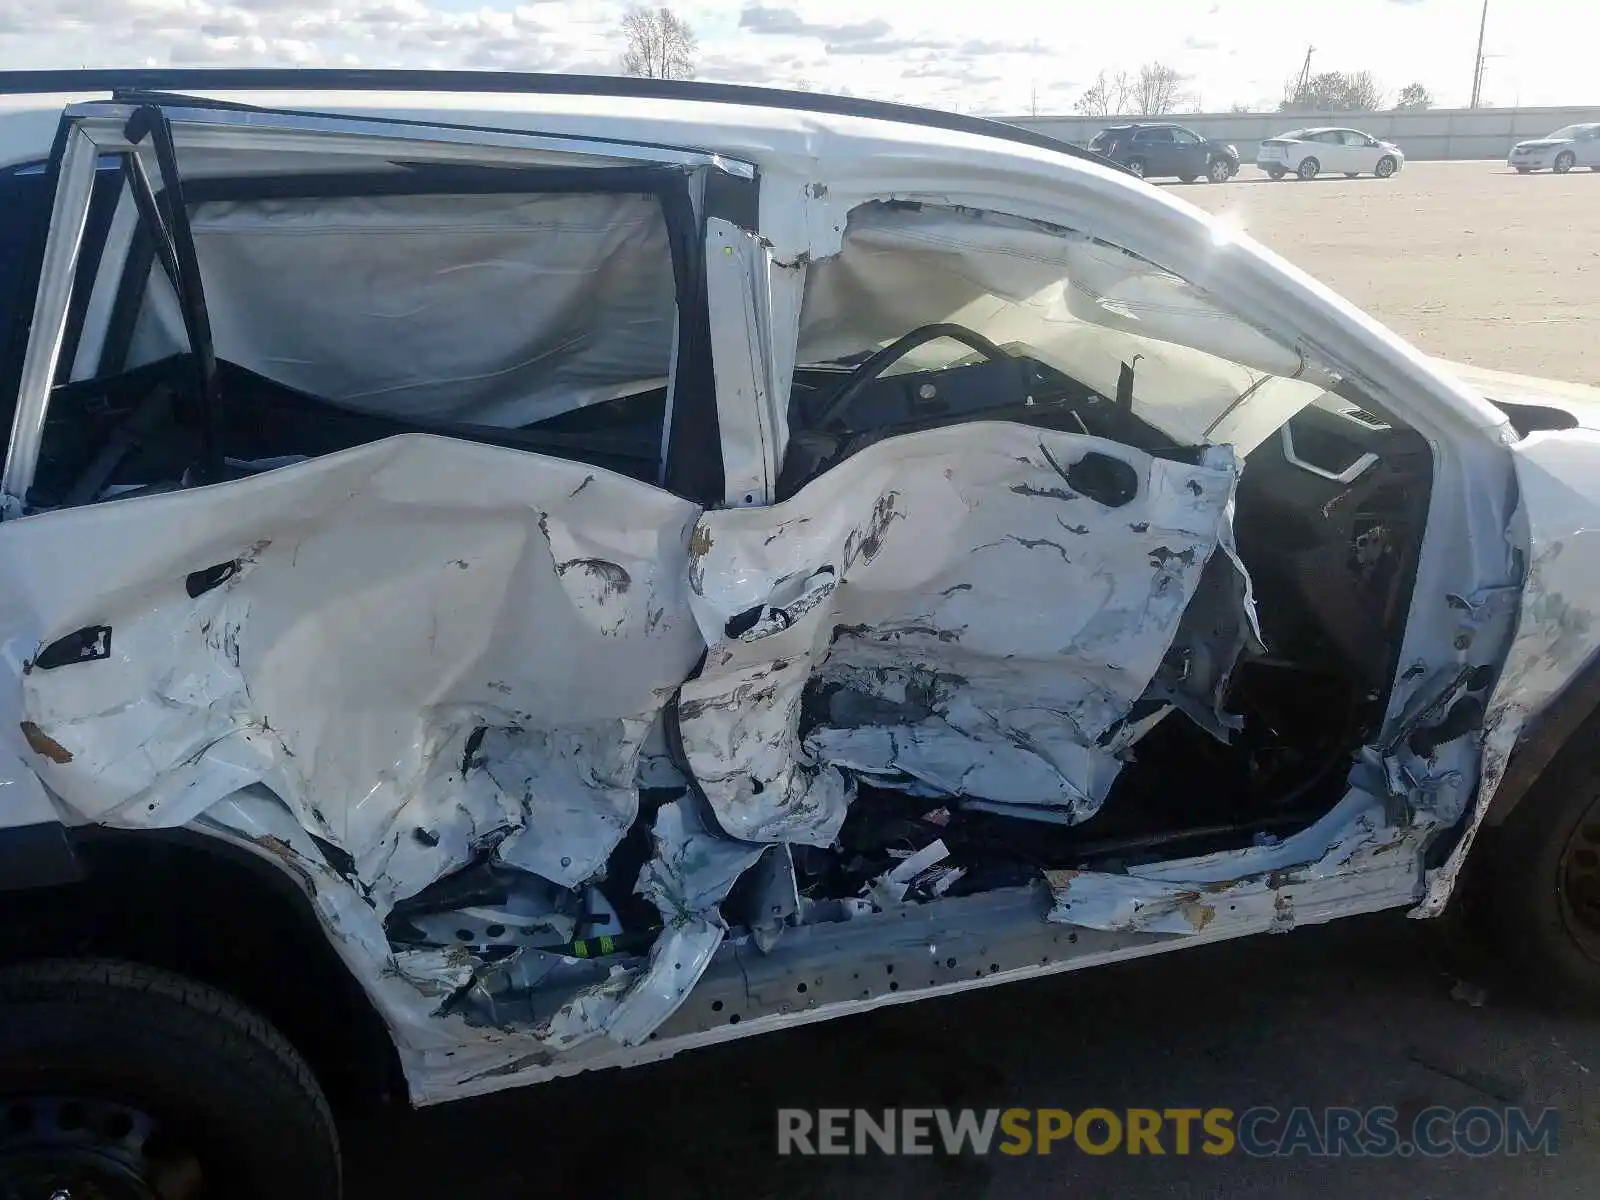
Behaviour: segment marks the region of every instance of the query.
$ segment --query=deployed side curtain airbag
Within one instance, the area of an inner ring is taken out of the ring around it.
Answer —
[[[928,206],[866,204],[852,211],[840,254],[810,265],[796,360],[804,364],[835,362],[875,350],[921,325],[953,322],[1048,363],[1110,397],[1124,361],[1137,364],[1136,412],[1179,442],[1199,443],[1240,395],[1256,387],[1259,401],[1279,410],[1269,430],[1320,395],[1331,380],[1303,361],[1300,354],[1228,312],[1188,282],[1137,256],[1083,234],[1002,215]],[[906,367],[944,365],[949,348],[932,347],[905,360]],[[1285,380],[1272,389],[1258,387],[1269,376]]]
[[[670,371],[677,300],[668,235],[659,200],[654,195],[589,193],[549,195],[396,195],[214,201],[193,206],[192,222],[218,356],[295,388],[356,408],[395,417],[517,427],[663,383]],[[136,348],[182,344],[176,309],[154,288],[135,338]]]

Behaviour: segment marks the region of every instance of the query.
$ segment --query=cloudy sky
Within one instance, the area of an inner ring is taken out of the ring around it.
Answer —
[[[1466,103],[1481,0],[973,0],[966,2],[893,0],[681,0],[672,6],[696,29],[701,78],[810,88],[987,113],[1066,112],[1099,70],[1135,69],[1150,59],[1172,64],[1187,77],[1188,108],[1272,103],[1314,44],[1313,70],[1371,69],[1391,91],[1417,80],[1443,104]],[[627,0],[0,0],[0,67],[219,66],[391,66],[615,72],[621,51],[619,20]],[[1600,103],[1595,64],[1600,42],[1600,5],[1594,0],[1490,0],[1485,99],[1496,104]]]

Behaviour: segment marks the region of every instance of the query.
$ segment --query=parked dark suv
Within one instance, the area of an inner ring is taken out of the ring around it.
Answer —
[[[1141,177],[1176,177],[1187,183],[1201,177],[1216,183],[1225,182],[1238,172],[1240,160],[1235,146],[1212,141],[1183,126],[1165,122],[1124,124],[1108,127],[1094,137],[1089,148],[1119,163]]]

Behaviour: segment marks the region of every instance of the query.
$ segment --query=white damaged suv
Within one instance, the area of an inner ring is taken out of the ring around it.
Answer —
[[[1600,809],[1592,761],[1600,688],[1600,395],[1585,388],[1446,368],[1259,246],[1094,156],[1000,124],[838,98],[640,80],[303,72],[0,74],[0,301],[11,351],[0,367],[10,431],[0,491],[0,1109],[0,1163],[45,1195],[182,1169],[216,1195],[329,1200],[340,1186],[329,1103],[388,1090],[425,1105],[891,1004],[1384,909],[1437,916],[1471,874],[1532,969],[1574,992],[1600,995]]]

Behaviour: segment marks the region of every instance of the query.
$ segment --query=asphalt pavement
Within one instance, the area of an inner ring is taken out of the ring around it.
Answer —
[[[1600,1016],[1552,1008],[1440,925],[1387,914],[904,1006],[698,1051],[652,1066],[587,1075],[418,1112],[371,1119],[346,1130],[347,1177],[352,1200],[647,1195],[656,1200],[738,1196],[744,1200],[936,1200],[947,1196],[1004,1200],[1072,1194],[1141,1197],[1322,1197],[1331,1193],[1383,1197],[1593,1197],[1600,1179]],[[778,1108],[1152,1108],[1394,1107],[1403,1121],[1430,1107],[1558,1110],[1555,1154],[1338,1156],[1175,1153],[1090,1155],[1065,1142],[1046,1155],[784,1158],[776,1154]]]

